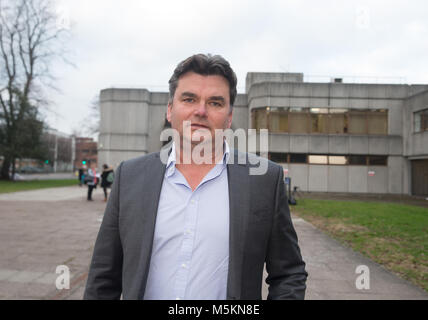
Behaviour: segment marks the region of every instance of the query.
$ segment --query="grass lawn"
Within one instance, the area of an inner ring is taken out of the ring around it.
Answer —
[[[298,199],[298,205],[291,208],[293,212],[319,228],[341,242],[347,244],[355,250],[360,252],[395,273],[428,291],[428,209],[423,207],[379,202],[363,202],[307,199]]]
[[[76,185],[78,184],[77,178],[75,179],[49,180],[45,180],[23,181],[17,181],[13,182],[9,181],[4,181],[0,180],[0,193],[7,193],[19,191],[31,190],[45,188],[60,187]]]

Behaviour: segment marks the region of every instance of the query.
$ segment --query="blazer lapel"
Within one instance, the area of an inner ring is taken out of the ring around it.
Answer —
[[[230,228],[229,233],[229,268],[227,284],[227,299],[240,299],[241,295],[242,281],[243,259],[247,219],[249,210],[249,183],[248,166],[241,161],[238,162],[238,156],[242,156],[234,149],[233,157],[229,157],[235,160],[232,165],[230,162],[227,167],[228,171],[229,199]]]
[[[140,186],[145,189],[141,194],[141,198],[138,206],[136,209],[141,212],[139,223],[140,229],[137,246],[141,246],[139,263],[137,271],[141,278],[139,282],[142,285],[138,291],[139,296],[138,299],[142,299],[144,295],[149,269],[152,249],[156,218],[161,190],[166,167],[166,165],[161,161],[163,149],[160,154],[156,154],[151,163],[147,166],[151,170],[146,170],[144,178],[145,183]],[[150,181],[150,185],[146,184]]]

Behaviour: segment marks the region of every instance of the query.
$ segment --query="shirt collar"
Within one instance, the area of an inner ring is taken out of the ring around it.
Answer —
[[[168,177],[174,174],[175,170],[176,158],[176,152],[175,143],[173,140],[170,153],[168,157],[166,168],[166,176]],[[226,140],[224,140],[223,148],[224,152],[222,160],[223,165],[227,164],[230,156],[230,149],[228,144]]]

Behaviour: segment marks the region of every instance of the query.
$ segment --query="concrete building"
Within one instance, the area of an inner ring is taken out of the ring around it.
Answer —
[[[428,85],[382,84],[367,84],[345,83],[340,78],[327,83],[304,82],[302,73],[247,73],[245,94],[239,94],[235,102],[232,129],[269,129],[269,159],[281,164],[292,181],[292,187],[297,186],[304,191],[428,195]],[[164,129],[168,92],[150,92],[145,89],[103,89],[100,94],[101,124],[99,139],[99,160],[117,166],[121,161],[159,150],[162,145],[159,134]]]

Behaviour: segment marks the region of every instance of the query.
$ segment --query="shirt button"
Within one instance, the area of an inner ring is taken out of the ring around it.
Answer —
[[[183,263],[181,266],[184,268],[187,268],[187,265]]]
[[[192,205],[196,204],[196,201],[195,200],[191,200],[191,204],[194,204]]]

